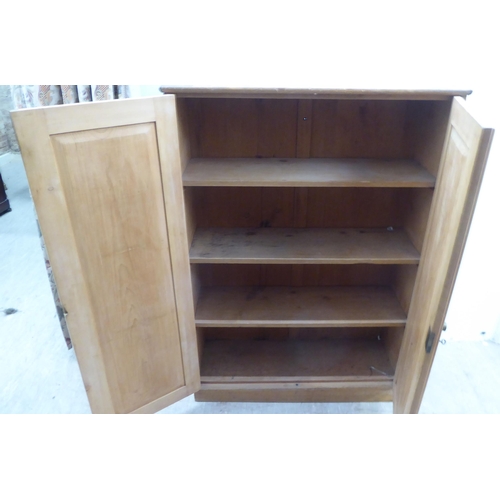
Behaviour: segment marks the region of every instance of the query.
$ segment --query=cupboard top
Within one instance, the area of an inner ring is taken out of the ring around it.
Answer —
[[[165,94],[175,94],[181,97],[254,98],[290,98],[295,99],[299,98],[318,99],[378,99],[391,100],[395,99],[406,100],[447,100],[455,96],[465,97],[473,92],[469,90],[437,90],[423,89],[419,90],[357,89],[298,88],[241,88],[219,87],[193,87],[171,86],[161,86],[160,90]]]

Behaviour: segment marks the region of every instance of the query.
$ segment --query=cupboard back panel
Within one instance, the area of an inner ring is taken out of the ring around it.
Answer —
[[[285,99],[195,99],[186,99],[186,111],[189,117],[191,152],[192,157],[296,157],[297,116],[298,101]]]
[[[396,269],[401,266],[389,265],[382,266],[370,265],[318,265],[312,264],[304,265],[242,264],[237,265],[225,264],[192,264],[201,286],[375,286],[382,285],[391,286],[394,282]]]
[[[190,157],[315,157],[400,159],[407,158],[416,159],[433,174],[437,173],[451,101],[362,100],[268,99],[177,98],[179,121],[182,125],[184,138],[190,140]]]
[[[432,189],[358,188],[302,188],[218,187],[214,188],[193,187],[185,189],[185,199],[194,220],[190,227],[261,227],[358,228],[381,227],[410,227],[412,240],[421,246],[432,195]],[[426,191],[425,196],[415,191]]]
[[[367,338],[376,340],[379,336],[382,340],[389,330],[395,330],[390,328],[351,327],[341,328],[262,328],[200,328],[203,334],[204,340],[229,340],[233,339],[248,340],[288,340],[292,339],[309,340],[336,339]]]
[[[312,110],[311,157],[364,158],[383,158],[387,159],[410,158],[407,115],[408,101],[384,101],[332,100],[324,101],[314,100]]]

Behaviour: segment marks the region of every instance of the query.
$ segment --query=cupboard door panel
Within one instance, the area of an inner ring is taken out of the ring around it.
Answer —
[[[192,300],[181,283],[189,278],[184,212],[172,208],[171,190],[176,187],[181,194],[179,149],[170,143],[167,153],[161,143],[168,139],[156,131],[166,127],[175,130],[175,100],[170,96],[144,101],[144,117],[136,101],[115,101],[105,105],[85,104],[69,107],[37,109],[13,114],[31,189],[62,301],[68,313],[67,320],[93,412],[114,412],[155,411],[197,390],[199,378]],[[63,110],[70,132],[49,133],[50,125]],[[75,130],[71,111],[80,117],[81,130]],[[116,111],[119,126],[113,126],[111,118]],[[129,115],[130,125],[123,124],[125,114]],[[184,304],[179,315],[177,305],[181,300]],[[151,109],[156,112],[151,122]]]
[[[493,131],[489,129],[483,129],[467,111],[461,98],[454,98],[443,152],[420,263],[395,377],[394,390],[394,411],[400,413],[417,412],[430,369],[435,349],[430,353],[426,353],[425,344],[429,332],[435,333],[437,343],[456,275],[484,168]]]

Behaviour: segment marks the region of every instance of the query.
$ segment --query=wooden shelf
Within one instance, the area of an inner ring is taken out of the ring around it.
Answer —
[[[385,380],[392,379],[394,371],[382,341],[375,339],[330,339],[326,340],[285,340],[281,341],[257,340],[206,340],[201,365],[201,383],[248,382],[320,382],[356,380]]]
[[[196,158],[190,160],[183,175],[183,186],[234,186],[275,187],[397,187],[401,188],[414,187],[435,187],[435,177],[413,160],[342,159],[312,158],[303,159],[287,158]]]
[[[190,252],[190,263],[277,264],[358,264],[362,263],[377,264],[418,264],[420,256],[403,229],[386,230],[382,229],[277,228],[200,228],[195,233]]]
[[[205,287],[201,289],[195,315],[195,319],[197,327],[286,327],[371,326],[405,326],[406,316],[392,290],[388,287],[353,287]]]

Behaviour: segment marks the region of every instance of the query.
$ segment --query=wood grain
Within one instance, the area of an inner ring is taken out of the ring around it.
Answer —
[[[206,340],[201,367],[201,383],[230,382],[300,382],[354,380],[358,379],[381,380],[392,379],[394,372],[383,342],[376,339],[331,339],[327,340],[292,340],[280,341],[264,340]]]
[[[321,101],[315,100],[313,104],[313,115],[310,157],[321,158],[375,158],[383,160],[412,158],[410,150],[406,147],[408,108],[407,101],[391,100],[387,101],[375,100],[371,101],[363,100],[335,100]]]
[[[171,105],[175,105],[176,111],[176,126],[178,133],[178,145],[182,172],[184,171],[191,156],[190,131],[189,132],[188,112],[185,99],[175,99],[172,95],[170,98]]]
[[[392,285],[398,299],[405,313],[408,313],[413,295],[414,287],[418,270],[418,265],[407,265],[405,266],[398,266],[394,268]]]
[[[182,355],[182,365],[186,388],[189,393],[194,392],[200,388],[199,369],[199,360],[197,350],[193,297],[191,286],[189,256],[188,228],[186,226],[186,216],[182,185],[182,173],[183,163],[186,159],[183,155],[180,148],[180,142],[183,132],[178,129],[176,104],[174,95],[154,99],[156,118],[155,126],[157,137],[157,146],[160,164],[161,185],[168,233],[173,282],[175,293],[175,307],[178,321]],[[163,260],[168,255],[163,252]]]
[[[404,231],[400,229],[389,231],[385,229],[349,229],[339,230],[318,228],[314,229],[258,228],[251,229],[244,228],[199,228],[196,233],[190,251],[190,263],[207,263],[304,264],[358,264],[362,263],[379,264],[419,264],[419,255]]]
[[[152,411],[194,392],[199,386],[199,373],[189,270],[187,238],[183,210],[181,173],[174,96],[139,101],[130,100],[46,108],[12,113],[40,222],[63,304],[68,313],[67,320],[92,410],[99,413]]]
[[[407,233],[416,249],[421,252],[423,247],[432,201],[434,193],[434,189],[409,189],[401,199],[401,212],[403,216],[403,225]]]
[[[163,257],[170,254],[166,224],[155,130],[151,123],[112,128],[59,134],[51,138],[59,170],[82,266],[82,275],[88,288],[108,374],[113,390],[114,407],[118,413],[130,412],[184,385],[183,370],[170,260]],[[123,169],[125,163],[131,167]]]
[[[456,240],[442,293],[439,302],[437,312],[430,330],[436,333],[436,338],[431,351],[425,358],[421,371],[418,378],[418,383],[417,387],[410,411],[412,413],[418,413],[439,342],[440,333],[442,332],[445,321],[447,311],[454,287],[455,281],[457,277],[462,256],[464,251],[468,233],[470,228],[486,165],[494,133],[493,129],[483,129],[481,139],[467,196],[466,204],[463,212]]]
[[[460,96],[465,97],[473,92],[469,90],[425,89],[406,90],[392,89],[337,89],[315,88],[273,88],[257,87],[253,88],[245,87],[238,88],[228,87],[200,87],[168,86],[160,86],[160,91],[166,94],[174,94],[184,97],[212,97],[223,98],[227,97],[238,98],[257,98],[322,99],[367,99],[374,100],[379,99],[388,100],[395,100],[399,99],[408,100],[447,100],[454,96]]]
[[[156,121],[156,116],[153,99],[139,98],[137,99],[128,99],[120,101],[119,105],[113,101],[94,101],[90,107],[88,103],[79,103],[54,106],[41,111],[45,116],[48,132],[51,135],[62,133],[77,132],[83,130],[114,127],[126,125],[152,122]],[[19,109],[18,114],[24,111]]]
[[[275,158],[192,158],[183,175],[184,186],[246,186],[309,187],[433,187],[436,179],[417,163],[409,160],[383,160],[316,158],[312,159]]]
[[[201,287],[212,286],[308,286],[394,286],[394,276],[398,268],[404,266],[392,265],[373,265],[369,264],[335,265],[311,264],[304,265],[270,264],[240,264],[236,265],[230,264],[193,264],[192,268],[196,268]],[[301,279],[296,279],[299,274]]]
[[[337,340],[342,339],[365,339],[376,340],[383,337],[389,329],[384,327],[343,327],[311,328],[267,328],[253,327],[239,328],[223,327],[219,328],[215,327],[197,329],[203,332],[204,339],[211,340],[257,340],[261,341],[270,340],[326,340],[333,339]]]
[[[195,400],[199,402],[336,402],[391,402],[393,398],[393,386],[391,380],[366,381],[306,383],[261,383],[249,384],[243,383],[221,384],[203,383],[200,391],[195,394]]]
[[[446,292],[444,287],[464,212],[466,208],[470,182],[477,164],[477,159],[484,132],[481,126],[472,118],[458,98],[454,98],[452,107],[449,126],[426,235],[412,300],[408,315],[408,320],[395,377],[394,412],[405,413],[419,410],[413,403],[426,357],[425,345],[426,337],[434,322],[442,294]]]
[[[401,348],[402,341],[404,334],[404,328],[401,327],[397,328],[387,328],[385,332],[381,336],[390,361],[391,365],[394,370],[396,369],[399,357],[399,353]]]
[[[194,218],[198,227],[254,228],[259,227],[292,228],[297,227],[322,228],[364,228],[401,227],[408,221],[409,197],[408,189],[388,188],[365,189],[351,188],[298,188],[220,187],[216,188],[193,187],[185,189],[192,190],[192,198],[197,202],[193,205],[195,212]]]
[[[89,401],[94,413],[111,413],[115,412],[110,384],[106,370],[106,360],[100,347],[100,333],[93,314],[89,293],[82,278],[83,272],[78,253],[78,243],[74,236],[66,198],[62,187],[44,114],[41,109],[27,109],[22,112],[15,112],[11,114],[20,148],[39,222],[62,304],[68,313],[66,319]]]
[[[296,158],[309,158],[311,149],[312,120],[313,116],[312,112],[313,108],[313,104],[311,99],[305,99],[298,101],[297,127]]]
[[[296,153],[297,127],[297,100],[227,99],[185,99],[186,108],[190,132],[191,153],[193,157],[294,157]]]
[[[314,327],[337,326],[405,326],[406,316],[390,288],[383,287],[206,287],[202,288],[195,315],[196,325],[201,327],[205,326],[224,327],[236,326],[245,327]]]
[[[439,175],[438,174],[442,151],[446,136],[452,101],[408,102],[408,127],[407,140],[410,144],[410,148],[413,153],[413,157],[425,168],[435,176]]]

